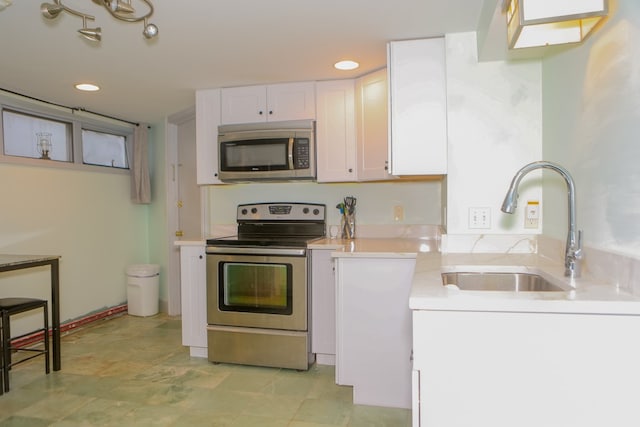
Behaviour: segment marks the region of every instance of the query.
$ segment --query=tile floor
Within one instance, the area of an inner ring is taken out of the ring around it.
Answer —
[[[214,365],[201,358],[190,358],[187,349],[181,346],[181,319],[160,314],[149,318],[142,318],[125,315],[102,321],[62,337],[62,370],[44,376],[43,360],[39,358],[16,367],[11,374],[11,392],[0,396],[0,426],[57,426],[257,426],[264,427],[377,426],[402,427],[411,425],[410,410],[353,405],[351,388],[334,385],[334,367],[314,365],[308,372],[224,364]]]

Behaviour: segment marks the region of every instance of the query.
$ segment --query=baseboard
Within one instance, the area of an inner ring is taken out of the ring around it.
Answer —
[[[61,323],[60,328],[60,334],[68,333],[76,329],[97,321],[120,315],[127,312],[128,308],[128,304],[124,304],[112,307],[72,320]],[[42,341],[42,332],[28,335],[16,340],[12,341],[12,346],[17,348],[26,347],[34,343]],[[52,333],[50,329],[49,333],[50,337]]]

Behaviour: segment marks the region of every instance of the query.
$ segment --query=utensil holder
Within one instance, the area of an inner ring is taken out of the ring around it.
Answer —
[[[355,213],[352,214],[343,214],[341,218],[341,239],[355,239],[356,223]]]

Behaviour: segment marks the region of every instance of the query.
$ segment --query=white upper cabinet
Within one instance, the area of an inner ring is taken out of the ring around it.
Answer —
[[[444,37],[427,39],[389,42],[388,47],[388,56],[390,119],[390,172],[394,175],[426,175],[447,173],[447,128],[445,50]]]
[[[315,82],[310,82],[278,84],[265,86],[252,86],[228,88],[223,88],[221,94],[221,124],[252,123],[270,121],[281,121],[311,119],[315,119]]]
[[[382,69],[356,79],[356,118],[357,140],[357,177],[359,181],[397,179],[388,173],[388,98],[387,69]]]
[[[325,81],[316,83],[317,100],[316,143],[317,165],[317,182],[341,182],[356,181],[356,141],[354,91],[354,80],[343,80]]]
[[[316,86],[317,110],[317,182],[347,182],[398,179],[388,173],[388,110],[386,69],[382,69],[353,80],[339,80],[318,82]]]
[[[200,90],[196,92],[196,154],[197,184],[200,185],[223,183],[218,179],[218,153],[217,146],[218,126],[220,123],[220,89],[212,89],[210,90]]]

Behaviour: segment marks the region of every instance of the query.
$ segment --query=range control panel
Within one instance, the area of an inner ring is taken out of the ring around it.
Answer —
[[[297,221],[324,221],[326,213],[326,205],[322,204],[308,203],[258,203],[254,204],[242,204],[237,207],[237,221],[252,220],[259,220],[272,221],[276,220]]]

